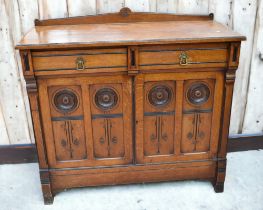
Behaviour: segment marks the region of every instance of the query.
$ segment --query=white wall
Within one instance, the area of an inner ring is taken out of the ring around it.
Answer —
[[[153,0],[46,0],[0,0],[0,144],[13,144],[30,143],[34,142],[32,124],[30,116],[28,100],[25,88],[25,83],[21,71],[21,65],[18,53],[13,48],[20,39],[34,24],[34,19],[60,18],[64,17],[86,15],[119,11],[124,6],[130,7],[134,11],[146,11],[168,13],[207,14],[213,12],[216,20],[232,28],[243,35],[247,36],[247,41],[242,44],[240,63],[235,84],[230,133],[232,134],[243,133],[258,133],[263,131],[263,86],[261,82],[263,79],[263,60],[259,59],[260,52],[263,58],[263,0]]]

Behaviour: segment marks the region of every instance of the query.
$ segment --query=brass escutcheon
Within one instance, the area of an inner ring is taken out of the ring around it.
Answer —
[[[83,58],[82,57],[78,57],[76,60],[76,69],[79,70],[84,70],[85,68],[85,62]]]
[[[180,65],[188,65],[188,56],[186,52],[182,52],[179,57],[180,61],[179,60]]]

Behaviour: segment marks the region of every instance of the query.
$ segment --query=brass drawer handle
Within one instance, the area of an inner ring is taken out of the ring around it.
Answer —
[[[188,56],[186,52],[182,52],[179,57],[180,61],[179,60],[180,65],[188,65]]]
[[[85,70],[85,62],[83,58],[82,57],[78,57],[76,60],[76,70]]]

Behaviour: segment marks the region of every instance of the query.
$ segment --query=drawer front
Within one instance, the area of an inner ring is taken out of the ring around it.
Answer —
[[[228,52],[227,45],[219,43],[220,44],[208,44],[186,45],[175,45],[143,47],[139,48],[139,66],[140,70],[154,70],[163,69],[186,68],[223,67],[227,67],[227,60]]]
[[[127,48],[117,48],[115,49],[104,49],[82,50],[78,50],[56,51],[50,51],[32,52],[33,63],[33,67],[36,75],[53,74],[58,74],[86,73],[109,72],[114,72],[127,71]]]

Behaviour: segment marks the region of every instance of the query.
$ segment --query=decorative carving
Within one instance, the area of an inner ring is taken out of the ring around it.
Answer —
[[[105,142],[105,140],[102,136],[99,140],[101,144],[104,144]]]
[[[192,141],[192,144],[194,144],[194,148],[193,151],[196,151],[196,146],[199,140],[205,137],[205,133],[202,131],[200,131],[200,124],[202,123],[201,120],[200,113],[194,113],[194,117],[192,123],[193,124],[192,131],[187,134],[187,138],[191,141]]]
[[[151,134],[150,139],[153,143],[157,138],[155,134]]]
[[[74,139],[73,142],[74,145],[78,146],[79,144],[79,140],[78,139]]]
[[[55,107],[59,112],[66,113],[73,112],[78,107],[79,101],[77,95],[71,90],[67,89],[63,89],[56,92],[53,98],[53,102]]]
[[[205,134],[202,130],[200,133],[199,131],[198,137],[201,139],[205,137]]]
[[[157,152],[155,153],[159,154],[160,152],[160,142],[161,140],[166,141],[168,140],[168,136],[167,133],[163,133],[163,127],[164,123],[162,117],[163,116],[156,116],[155,127],[155,133],[151,134],[150,138],[151,142],[155,142],[156,139],[158,144]]]
[[[190,132],[187,134],[187,137],[190,141],[193,137],[193,134],[194,133]]]
[[[231,80],[234,81],[235,79],[235,71],[232,72],[230,71],[226,73],[226,79],[227,81]]]
[[[187,91],[187,97],[188,101],[194,105],[201,105],[208,101],[210,95],[210,91],[208,85],[207,85],[203,83],[195,83],[189,87]]]
[[[107,149],[108,154],[107,154],[109,158],[111,155],[111,148],[110,143],[117,144],[118,142],[118,140],[116,136],[113,136],[112,138],[112,130],[113,124],[111,120],[112,119],[109,119],[105,118],[103,122],[104,136],[99,139],[99,142],[102,144],[106,144],[105,146]]]
[[[26,88],[28,93],[36,93],[38,89],[37,90],[37,85],[36,81],[34,77],[30,77],[32,78],[27,78],[26,83]]]
[[[67,141],[64,139],[61,140],[61,145],[62,147],[66,147],[67,145]]]
[[[24,51],[22,52],[22,56],[24,63],[24,70],[26,71],[30,71],[29,57],[28,52],[29,51]]]
[[[151,105],[155,106],[156,107],[161,107],[166,105],[171,101],[172,95],[172,91],[168,86],[162,85],[156,85],[158,86],[154,86],[149,92],[148,95],[148,99]]]
[[[131,13],[133,12],[127,7],[125,7],[121,9],[120,12],[119,12],[122,17],[126,17],[129,16],[130,12]]]
[[[107,110],[113,109],[117,104],[118,102],[118,96],[116,92],[116,91],[111,88],[103,88],[99,90],[98,90],[95,95],[95,103],[97,107],[106,111]]]
[[[61,126],[64,131],[65,136],[60,140],[60,145],[63,147],[64,151],[69,153],[70,157],[70,159],[75,159],[77,154],[75,153],[74,152],[75,149],[80,146],[81,143],[81,140],[75,137],[74,134],[73,129],[74,131],[74,123],[71,123],[73,122],[69,120],[62,122]],[[83,155],[83,159],[87,158],[86,157],[86,151]],[[57,157],[57,160],[60,160],[60,157]],[[85,147],[85,145],[81,145],[83,147]]]
[[[117,137],[113,137],[112,139],[112,143],[116,144],[118,142]]]

